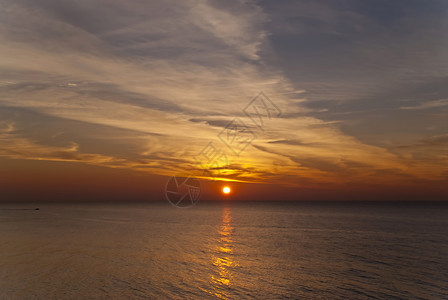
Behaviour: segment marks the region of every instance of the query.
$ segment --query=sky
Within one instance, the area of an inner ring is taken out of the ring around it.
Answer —
[[[236,199],[307,200],[448,200],[448,77],[448,2],[443,0],[291,1],[242,1],[44,0],[0,0],[0,189],[3,201],[28,199],[59,200],[104,199],[139,200],[163,198],[165,184],[170,176],[195,176],[206,182],[205,197],[213,197],[215,186],[225,182],[233,186]],[[223,159],[210,162],[210,150]]]

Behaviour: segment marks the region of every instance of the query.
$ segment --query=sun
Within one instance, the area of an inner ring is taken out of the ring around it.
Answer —
[[[224,194],[229,194],[231,190],[228,186],[225,186],[222,190]]]

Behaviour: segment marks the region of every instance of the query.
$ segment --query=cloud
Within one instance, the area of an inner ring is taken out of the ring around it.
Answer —
[[[299,140],[273,140],[275,141],[270,141],[267,143],[274,144],[282,144],[297,145],[301,145],[306,146],[311,145],[306,143],[305,143]]]
[[[11,158],[68,161],[132,169],[166,175],[197,170],[195,158],[211,140],[231,157],[231,163],[210,169],[224,178],[245,181],[289,183],[302,182],[337,182],[353,180],[357,177],[371,179],[378,170],[394,170],[398,173],[419,176],[409,166],[408,160],[383,148],[364,143],[342,130],[338,120],[319,118],[334,112],[334,106],[326,101],[340,104],[371,96],[376,91],[377,81],[348,81],[360,74],[359,70],[344,64],[352,54],[336,39],[343,38],[362,58],[371,57],[362,67],[373,66],[381,53],[389,54],[380,66],[389,66],[391,53],[384,49],[369,53],[368,47],[386,39],[366,39],[358,43],[353,39],[380,29],[371,19],[356,11],[341,13],[325,1],[319,4],[290,4],[294,7],[304,5],[305,11],[284,7],[277,12],[251,1],[237,1],[224,4],[219,1],[97,1],[7,0],[0,3],[0,56],[5,59],[0,60],[0,111],[4,121],[0,155]],[[282,118],[268,120],[264,129],[256,132],[257,138],[238,158],[216,137],[233,118],[239,117],[255,131],[255,125],[241,111],[261,90],[283,111]],[[342,68],[334,69],[325,76],[315,70],[325,70],[340,53]],[[290,60],[285,63],[273,63],[275,56],[283,54]],[[319,23],[307,20],[306,11],[312,12]],[[278,47],[289,38],[294,47]],[[327,107],[313,106],[312,101],[324,103]],[[300,76],[292,74],[292,67],[302,72]],[[284,23],[278,20],[283,13],[288,17]],[[308,43],[313,49],[300,49]],[[369,107],[350,111],[369,111]],[[351,28],[343,34],[344,27]],[[433,174],[424,174],[431,179]]]
[[[400,109],[405,110],[421,110],[433,108],[437,108],[441,107],[448,106],[448,99],[438,99],[440,100],[435,100],[424,102],[418,105],[414,106],[408,106],[400,107]]]
[[[397,146],[394,148],[402,148],[423,147],[428,147],[447,146],[448,144],[448,134],[441,134],[443,135],[438,135],[429,137],[421,140],[414,144]]]
[[[125,160],[99,154],[85,153],[80,153],[78,150],[79,144],[73,143],[65,147],[59,147],[40,145],[30,140],[19,137],[10,130],[5,130],[0,133],[0,155],[8,158],[19,159],[43,160],[52,161],[81,162],[89,164],[112,166],[125,162]]]

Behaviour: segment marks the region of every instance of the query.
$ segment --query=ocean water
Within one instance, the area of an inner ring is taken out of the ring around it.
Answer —
[[[40,211],[17,208],[33,208],[37,205],[0,205],[0,299],[448,299],[448,207],[443,205],[375,204],[313,204],[231,203],[209,204],[202,202],[191,209],[177,209],[166,203],[148,204],[39,204]]]

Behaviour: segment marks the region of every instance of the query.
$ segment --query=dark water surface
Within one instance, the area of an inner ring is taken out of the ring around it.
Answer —
[[[199,204],[191,209],[177,209],[165,203],[157,204],[39,204],[40,211],[11,209],[16,208],[34,208],[35,205],[0,205],[0,299],[267,299],[371,299],[448,299],[448,207],[440,205],[330,204],[263,204],[257,203],[235,204]]]

